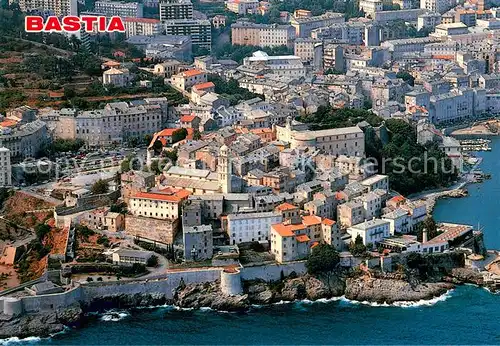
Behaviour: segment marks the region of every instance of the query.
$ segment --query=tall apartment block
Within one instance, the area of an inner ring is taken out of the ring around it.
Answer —
[[[165,29],[167,35],[183,35],[190,36],[192,41],[193,46],[198,46],[196,47],[211,49],[211,24],[209,20],[180,19],[174,20],[168,20],[163,22]]]
[[[134,2],[110,1],[106,0],[95,1],[95,7],[94,11],[102,14],[106,16],[132,17],[141,18],[143,17],[143,7],[142,3]]]
[[[8,186],[12,185],[12,173],[10,157],[10,150],[4,147],[0,147],[0,186]]]
[[[19,0],[19,4],[21,12],[30,12],[35,11],[48,12],[56,16],[60,16],[77,15],[78,13],[77,4],[77,0]]]
[[[189,0],[167,0],[159,2],[159,12],[161,21],[179,19],[193,19],[193,3]]]

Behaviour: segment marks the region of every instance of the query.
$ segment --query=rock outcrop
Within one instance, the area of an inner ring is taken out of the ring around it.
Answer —
[[[250,305],[248,298],[248,295],[241,295],[231,296],[221,293],[219,288],[220,284],[218,281],[198,284],[181,285],[176,291],[174,297],[174,304],[182,308],[194,308],[209,307],[215,310],[228,311],[234,312],[246,310]]]
[[[26,314],[18,317],[14,316],[9,316],[2,315],[0,319],[0,339],[3,339],[13,337],[24,338],[34,336],[46,337],[64,330],[68,326],[77,325],[83,316],[83,312],[79,305],[73,305],[68,308],[51,312],[32,314]]]
[[[345,297],[352,300],[373,302],[390,304],[399,301],[410,301],[429,300],[445,293],[450,289],[454,288],[454,284],[441,282],[433,283],[420,283],[413,286],[409,283],[402,280],[375,278],[365,277],[356,278],[348,278],[346,281]]]

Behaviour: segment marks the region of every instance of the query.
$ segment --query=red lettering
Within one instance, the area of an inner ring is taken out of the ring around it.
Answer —
[[[53,16],[49,16],[45,25],[44,31],[47,32],[51,31],[62,32],[62,28],[60,23],[57,17]]]
[[[80,20],[81,20],[81,22],[85,23],[85,31],[88,32],[93,32],[93,29],[94,23],[98,21],[98,17],[96,16],[82,16]]]
[[[65,18],[64,16],[62,20],[63,24],[63,29],[68,32],[77,32],[81,30],[80,18],[76,16],[66,16]]]
[[[97,19],[99,19],[98,26],[98,32],[105,32],[106,30],[106,17],[102,16],[101,16]]]
[[[43,18],[39,16],[26,16],[25,19],[25,31],[28,32],[41,32],[43,29]]]
[[[121,17],[111,17],[107,30],[107,32],[125,32],[125,27]]]

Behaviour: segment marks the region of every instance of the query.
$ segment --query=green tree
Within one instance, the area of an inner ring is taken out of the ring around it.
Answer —
[[[428,240],[432,239],[438,235],[439,234],[436,223],[432,216],[427,216],[419,226],[417,230],[417,240],[421,242],[423,238],[423,230],[425,229],[427,232],[427,238]]]
[[[121,162],[120,167],[120,169],[122,173],[127,172],[131,170],[131,162],[130,158],[126,158]]]
[[[101,179],[99,179],[93,184],[91,188],[91,192],[94,194],[104,194],[108,192],[108,183],[105,181]]]
[[[49,226],[46,224],[42,223],[35,226],[35,232],[36,236],[39,241],[43,241],[43,240],[45,237],[51,230],[50,226]]]
[[[176,143],[185,139],[186,138],[188,133],[186,129],[185,128],[181,128],[173,132],[172,137],[172,143]]]
[[[160,140],[156,140],[153,145],[153,149],[156,154],[162,153],[161,152],[163,149],[163,144]]]
[[[359,234],[358,234],[354,241],[355,242],[350,244],[349,250],[353,256],[361,256],[365,255],[367,251],[367,247],[363,244],[363,240]]]
[[[318,244],[312,251],[307,260],[306,266],[308,273],[313,274],[318,274],[327,273],[333,271],[340,262],[340,258],[338,253],[332,245],[326,244]]]
[[[405,71],[401,71],[396,74],[397,79],[398,78],[401,78],[411,86],[415,86],[414,85],[415,78],[409,72]]]
[[[156,267],[158,264],[159,263],[158,256],[154,255],[152,255],[147,261],[146,267]]]

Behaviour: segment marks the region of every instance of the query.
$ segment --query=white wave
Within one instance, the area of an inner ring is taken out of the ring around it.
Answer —
[[[199,310],[204,312],[213,311],[213,309],[209,307],[200,307]]]
[[[24,338],[12,337],[10,338],[4,339],[0,339],[0,345],[8,345],[16,343],[21,343],[19,342],[26,343],[37,343],[43,339],[39,337],[30,337]]]
[[[281,300],[281,301],[273,303],[273,305],[280,305],[293,303],[293,301],[287,301]]]
[[[446,300],[451,297],[454,290],[448,290],[445,294],[428,300],[410,301],[397,301],[390,304],[386,302],[382,303],[365,301],[358,301],[349,299],[344,296],[343,295],[340,299],[345,302],[351,304],[356,305],[360,304],[375,307],[391,307],[410,308],[424,306],[432,306],[438,303]]]
[[[341,300],[342,298],[342,296],[338,297],[324,298],[317,299],[316,301],[313,302],[320,303],[328,303]]]
[[[126,311],[108,311],[101,316],[100,320],[103,321],[109,321],[116,322],[122,320],[127,317],[130,316],[130,313]]]

